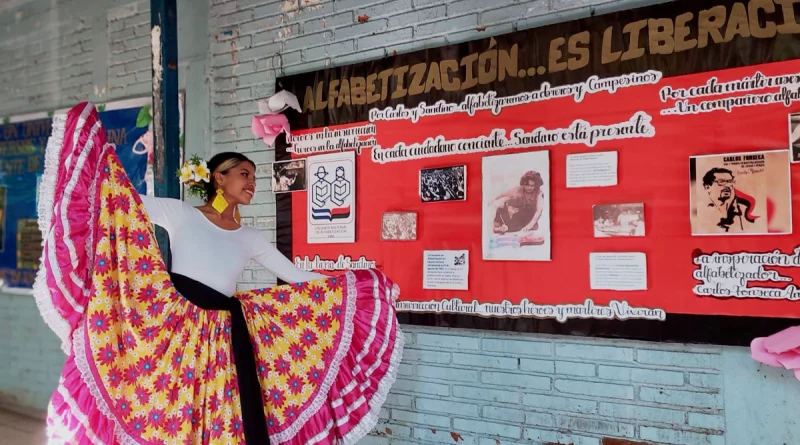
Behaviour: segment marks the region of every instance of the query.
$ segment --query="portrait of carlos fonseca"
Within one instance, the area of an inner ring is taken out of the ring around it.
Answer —
[[[791,222],[784,219],[790,218],[791,209],[788,163],[788,155],[784,152],[782,159],[773,152],[759,152],[692,158],[691,171],[693,195],[692,210],[692,235],[755,234],[786,233],[791,231]]]

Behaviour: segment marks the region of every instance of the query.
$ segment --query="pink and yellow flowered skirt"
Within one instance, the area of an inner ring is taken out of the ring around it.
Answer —
[[[68,358],[48,410],[48,444],[110,445],[156,444],[231,445],[245,444],[239,388],[231,341],[231,313],[224,311],[204,310],[187,300],[175,289],[161,257],[148,216],[116,156],[115,147],[107,142],[95,108],[86,102],[55,118],[48,146],[39,202],[40,227],[44,236],[42,264],[33,290],[43,317],[60,338]],[[348,272],[336,278],[237,293],[252,342],[269,436],[271,444],[354,444],[372,429],[395,377],[402,352],[403,336],[397,324],[394,302],[398,288],[378,270]]]

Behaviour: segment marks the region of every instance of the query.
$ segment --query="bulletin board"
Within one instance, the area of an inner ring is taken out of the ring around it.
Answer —
[[[278,86],[298,96],[303,112],[288,111],[292,135],[278,142],[277,160],[306,159],[308,167],[305,191],[278,194],[278,247],[301,268],[335,271],[379,267],[402,288],[397,307],[404,322],[433,325],[728,344],[739,344],[797,322],[800,315],[800,198],[795,189],[800,179],[800,93],[800,5],[787,1],[756,0],[746,1],[699,0],[673,2],[351,65],[279,78]],[[324,210],[328,220],[329,242],[309,241],[315,215]],[[338,169],[330,157],[353,159],[353,173]],[[344,179],[353,183],[353,195],[345,199],[336,188]],[[344,227],[355,232],[352,239],[340,235]],[[330,218],[347,210],[349,220]]]

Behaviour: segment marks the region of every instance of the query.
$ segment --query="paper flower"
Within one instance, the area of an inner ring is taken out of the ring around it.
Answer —
[[[258,102],[259,115],[271,115],[280,113],[290,107],[300,112],[302,111],[299,104],[297,97],[288,91],[283,90],[275,94],[267,99],[263,99]]]
[[[261,115],[253,116],[251,123],[252,132],[256,137],[260,138],[268,145],[272,146],[280,133],[285,131],[288,136],[290,133],[290,129],[288,120],[286,116],[281,114],[275,115]]]
[[[268,145],[273,145],[278,135],[283,132],[290,136],[290,129],[288,118],[284,115],[280,113],[290,107],[300,112],[301,110],[298,100],[293,94],[287,91],[281,91],[267,99],[263,99],[258,102],[259,114],[254,116],[251,121],[251,128],[254,136],[260,138]]]

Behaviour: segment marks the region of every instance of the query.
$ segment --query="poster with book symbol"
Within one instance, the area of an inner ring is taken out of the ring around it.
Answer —
[[[355,198],[356,188],[355,165],[355,151],[314,156],[307,159],[308,203],[307,242],[311,244],[330,243],[355,243],[355,221],[356,207]]]

